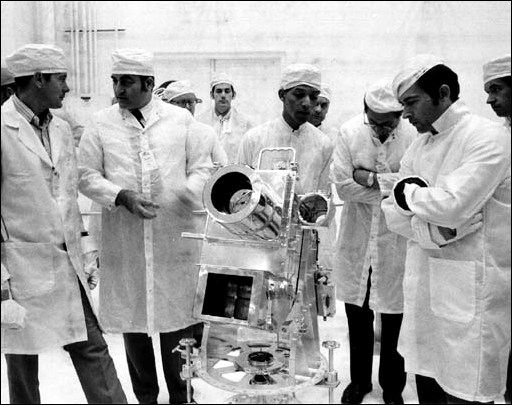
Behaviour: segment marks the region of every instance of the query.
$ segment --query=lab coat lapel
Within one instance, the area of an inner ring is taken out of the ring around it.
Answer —
[[[155,123],[159,121],[162,116],[162,111],[160,103],[154,102],[153,106],[146,123],[146,129],[153,125]]]
[[[58,161],[60,152],[62,148],[63,141],[62,137],[67,133],[62,129],[62,123],[58,122],[55,122],[55,119],[53,119],[50,124],[49,132],[50,138],[50,143],[52,158],[53,162],[57,163]]]
[[[3,108],[7,110],[5,114],[5,122],[7,126],[18,129],[18,138],[26,147],[38,156],[44,162],[50,166],[54,166],[41,141],[32,127],[16,110],[11,100],[11,103]]]

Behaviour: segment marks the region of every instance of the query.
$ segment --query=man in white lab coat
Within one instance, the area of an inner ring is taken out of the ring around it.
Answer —
[[[295,149],[299,178],[296,188],[296,194],[320,191],[329,194],[329,168],[333,146],[329,137],[311,124],[308,120],[316,103],[321,90],[321,73],[315,66],[307,64],[295,64],[287,67],[283,73],[278,94],[283,104],[282,116],[276,119],[256,127],[246,133],[241,142],[237,162],[257,168],[259,155],[262,148],[277,147],[291,147]]]
[[[512,103],[511,80],[511,55],[507,54],[493,59],[484,64],[483,69],[483,74],[484,90],[488,95],[487,102],[495,112],[497,116],[505,118],[504,124],[510,133],[511,127],[511,115]],[[505,402],[511,404],[511,359],[509,354],[507,373],[507,379],[505,395]]]
[[[340,223],[340,234],[335,251],[335,269],[337,280],[337,298],[345,302],[350,342],[350,371],[351,381],[343,393],[342,403],[361,403],[363,396],[372,390],[372,364],[374,348],[374,311],[380,313],[382,326],[379,371],[379,382],[382,388],[384,403],[403,403],[402,393],[406,382],[403,359],[397,351],[398,338],[402,321],[403,303],[402,283],[405,265],[406,239],[388,229],[380,205],[382,199],[390,194],[393,184],[398,178],[398,171],[403,154],[414,138],[416,131],[410,124],[401,119],[402,107],[396,100],[392,91],[391,81],[380,80],[368,86],[364,98],[364,112],[342,125],[333,156],[331,167],[331,179],[344,203]]]
[[[399,342],[399,351],[404,358],[406,371],[415,374],[419,403],[487,402],[495,400],[504,393],[510,342],[511,223],[510,218],[510,134],[502,125],[471,114],[459,98],[458,76],[438,58],[432,55],[419,55],[406,63],[395,77],[393,84],[395,95],[404,107],[403,117],[409,120],[420,134],[404,154],[399,173],[401,179],[395,184],[391,196],[381,202],[388,228],[408,238],[406,269],[404,280],[404,315]]]
[[[236,96],[235,86],[231,78],[225,73],[216,73],[213,77],[210,86],[211,90],[210,95],[214,102],[214,107],[204,112],[197,117],[198,121],[211,126],[215,129],[222,146],[226,153],[230,164],[235,163],[240,143],[245,133],[256,125],[253,119],[232,105],[232,101]]]
[[[7,57],[7,66],[15,77],[17,92],[2,106],[1,145],[1,212],[6,232],[2,232],[1,254],[2,262],[2,333],[1,346],[6,358],[10,403],[41,403],[38,375],[39,353],[62,346],[69,353],[87,399],[88,403],[126,403],[126,399],[91,303],[90,287],[83,263],[82,242],[83,226],[78,204],[78,186],[75,148],[71,131],[67,123],[51,114],[49,109],[60,108],[69,89],[66,82],[67,69],[63,51],[53,45],[39,44],[26,44]],[[24,322],[22,316],[15,316],[6,323],[5,317],[26,314]]]
[[[191,81],[187,80],[180,80],[170,83],[161,94],[161,98],[166,102],[170,103],[179,107],[187,109],[194,117],[195,114],[195,107],[198,102],[202,102],[202,100],[197,98],[195,90]],[[193,123],[193,130],[201,133],[200,137],[202,138],[204,146],[210,153],[212,161],[225,166],[228,162],[227,156],[221,144],[217,134],[211,126],[198,121]]]
[[[338,132],[338,128],[331,126],[327,126],[324,121],[329,111],[332,97],[330,88],[327,84],[323,83],[321,85],[321,91],[318,97],[316,106],[314,107],[312,112],[308,121],[312,124],[330,137],[333,143],[335,143]]]
[[[511,99],[511,54],[489,60],[483,67],[483,72],[484,90],[488,95],[487,102],[495,112],[497,116],[505,118],[505,124],[510,132],[511,122],[511,110],[512,106]]]
[[[122,49],[113,52],[112,82],[118,103],[100,111],[93,118],[94,123],[85,130],[80,145],[79,157],[80,191],[103,207],[100,253],[101,272],[99,313],[102,325],[108,332],[123,333],[129,370],[135,395],[140,403],[156,403],[159,391],[152,337],[159,332],[163,368],[171,403],[182,403],[187,400],[186,383],[180,378],[181,364],[180,353],[171,353],[182,337],[191,337],[195,321],[191,316],[198,271],[196,264],[199,260],[200,247],[198,241],[181,238],[182,231],[196,232],[203,221],[192,212],[201,207],[201,193],[212,166],[209,155],[202,146],[200,136],[189,129],[194,117],[186,110],[169,104],[152,95],[154,80],[153,54],[145,51],[133,49]]]
[[[326,83],[322,83],[320,93],[318,97],[316,105],[313,109],[308,121],[317,128],[329,136],[333,145],[334,145],[340,129],[333,126],[327,126],[324,122],[330,107],[331,101],[331,92],[330,88]],[[332,255],[337,236],[337,225],[334,219],[338,216],[336,214],[330,222],[327,229],[323,228],[318,229],[319,238],[320,242],[318,256],[319,254],[319,265],[331,269],[333,268]],[[340,210],[342,204],[335,188],[331,186],[331,201],[333,205],[333,211]]]

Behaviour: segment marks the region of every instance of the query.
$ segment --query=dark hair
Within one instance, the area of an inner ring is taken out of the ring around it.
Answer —
[[[422,76],[417,81],[418,86],[428,94],[433,100],[434,104],[438,103],[440,98],[439,89],[442,85],[447,85],[450,89],[450,100],[454,103],[459,97],[460,87],[457,74],[448,67],[441,64],[435,66],[429,70]]]
[[[28,76],[14,77],[15,83],[17,88],[21,90],[25,89],[29,84],[31,79],[32,79],[33,75]],[[49,81],[51,78],[52,74],[50,73],[42,73],[44,80]]]
[[[511,76],[507,76],[499,78],[506,86],[511,87]]]
[[[168,85],[176,81],[177,80],[170,80],[166,81],[160,84],[155,90],[162,89],[160,88],[166,89]]]

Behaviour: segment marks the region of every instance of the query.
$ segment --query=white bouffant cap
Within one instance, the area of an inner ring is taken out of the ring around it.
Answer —
[[[195,95],[195,91],[194,91],[192,82],[189,80],[180,80],[172,83],[167,86],[163,93],[163,100],[172,101],[173,99],[182,95],[191,93]]]
[[[6,67],[2,66],[1,67],[1,86],[9,85],[10,84],[14,83],[14,77],[12,74]]]
[[[420,54],[410,59],[407,63],[406,63],[395,77],[392,85],[395,96],[398,99],[411,87],[415,84],[417,80],[433,67],[439,65],[445,65],[444,61],[440,58],[434,55],[428,54]]]
[[[327,99],[329,101],[331,101],[331,97],[332,95],[330,87],[325,83],[322,83],[321,86],[321,90],[319,96],[319,97],[323,97]]]
[[[321,91],[321,74],[319,69],[313,65],[309,64],[293,64],[286,67],[283,73],[280,84],[280,89],[286,90],[301,85],[307,85]]]
[[[402,105],[397,100],[392,89],[392,81],[381,79],[369,85],[365,93],[364,99],[368,108],[377,113],[385,113],[402,111],[403,109]]]
[[[112,57],[113,63],[112,74],[122,74],[144,76],[154,76],[154,58],[153,53],[144,50],[134,49],[118,49],[113,52]]]
[[[512,55],[509,54],[493,59],[483,65],[483,78],[484,84],[492,80],[504,77],[511,76],[511,56]]]
[[[63,73],[68,71],[63,50],[55,45],[47,44],[26,44],[15,51],[6,57],[6,61],[7,69],[16,77],[30,76],[37,72],[53,74],[56,73]]]
[[[226,73],[220,72],[222,73],[215,73],[210,83],[210,88],[212,91],[214,87],[219,84],[228,84],[232,86],[234,89],[234,85],[232,80]]]

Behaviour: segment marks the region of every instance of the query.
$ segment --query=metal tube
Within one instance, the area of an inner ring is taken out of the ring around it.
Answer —
[[[333,355],[334,347],[330,346],[329,346],[328,351],[328,355],[329,359],[328,368],[329,371],[328,374],[329,378],[332,374],[333,369],[334,371],[333,364]],[[334,388],[333,386],[329,386],[329,404],[333,404],[334,402]]]
[[[78,1],[73,1],[73,12],[74,10],[73,17],[73,34],[75,42],[75,58],[76,78],[77,82],[76,83],[76,93],[79,94],[81,93],[81,83],[80,54],[80,50],[79,25],[79,14]]]
[[[93,24],[93,72],[92,76],[93,80],[93,94],[98,92],[98,51],[97,39],[98,35],[97,26],[97,9],[96,2],[92,1],[91,4],[91,8]]]
[[[90,98],[92,91],[93,64],[92,36],[92,17],[91,2],[87,0],[87,7],[86,9],[87,15],[87,63],[88,67],[87,72],[88,79],[87,81],[88,85],[86,89],[88,95]]]
[[[71,53],[70,57],[71,63],[71,68],[73,73],[72,84],[73,91],[76,92],[77,90],[76,72],[75,51],[74,34],[73,27],[74,29],[73,8],[73,2],[69,2],[68,4],[69,10],[69,21],[70,27],[69,31],[70,35],[70,43]]]
[[[192,396],[191,393],[191,380],[189,377],[186,381],[187,395],[187,403],[191,403]],[[187,369],[189,372],[190,368],[190,362],[191,364],[190,358],[190,354],[191,346],[187,344],[186,347],[186,361]]]

